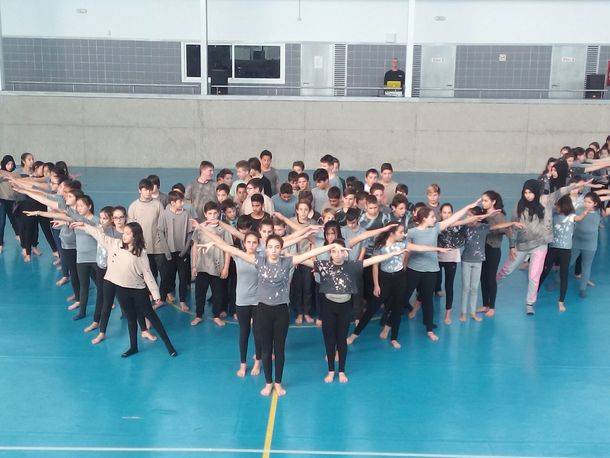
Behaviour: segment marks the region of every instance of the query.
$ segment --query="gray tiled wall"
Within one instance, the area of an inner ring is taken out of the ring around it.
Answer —
[[[3,38],[3,49],[5,68],[5,78],[8,89],[23,90],[115,92],[174,93],[199,93],[198,84],[186,84],[181,82],[181,46],[179,42],[67,39],[15,38]],[[18,81],[43,82],[48,84],[18,83]],[[72,84],[56,84],[59,83],[90,83],[90,85]]]
[[[347,61],[347,95],[352,96],[375,96],[379,95],[380,91],[372,90],[349,90],[350,87],[382,87],[385,72],[390,69],[391,63],[391,59],[396,56],[399,60],[399,68],[404,69],[406,54],[406,45],[366,45],[362,44],[352,45],[348,44]]]
[[[455,77],[455,97],[486,98],[547,98],[551,64],[552,46],[509,46],[457,45]],[[509,91],[464,91],[459,88],[494,89],[543,89],[539,92]],[[507,54],[506,62],[499,61],[499,54]]]
[[[301,79],[300,69],[301,65],[301,44],[289,43],[285,45],[286,62],[285,67],[285,85],[271,85],[267,88],[229,88],[229,95],[265,95],[296,96],[300,95],[299,89],[287,89],[287,87],[300,87]]]

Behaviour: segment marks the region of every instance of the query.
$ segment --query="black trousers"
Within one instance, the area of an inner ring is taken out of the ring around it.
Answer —
[[[176,274],[178,274],[179,283],[178,292],[180,302],[186,302],[187,290],[187,286],[190,281],[190,271],[189,267],[188,256],[180,257],[178,252],[171,252],[171,260],[165,260],[165,267],[161,277],[160,289],[161,299],[165,301],[168,293],[174,292]]]
[[[64,259],[70,279],[75,298],[78,301],[80,297],[80,284],[78,275],[76,259],[77,257],[76,249],[62,249],[63,251]]]
[[[6,220],[7,216],[16,236],[20,234],[17,217],[14,211],[14,201],[10,200],[0,199],[0,245],[4,245],[4,233]]]
[[[116,294],[116,285],[109,281],[104,279],[102,275],[102,292],[103,298],[101,308],[96,303],[96,307],[93,321],[99,323],[99,329],[100,333],[106,333],[109,320],[112,311],[112,307]],[[143,315],[138,315],[137,320],[141,330],[146,332],[147,328],[146,322]],[[126,315],[124,310],[122,314]]]
[[[31,255],[31,251],[32,247],[37,245],[38,237],[38,216],[33,216],[29,217],[22,213],[30,208],[28,207],[20,207],[19,226],[20,231],[19,233],[21,246],[25,251],[27,255]]]
[[[256,329],[255,334],[260,339],[261,349],[261,353],[266,383],[281,383],[285,359],[285,345],[289,324],[289,309],[287,304],[275,305],[268,305],[260,302],[257,306],[256,319]],[[275,377],[273,377],[272,360],[272,353],[275,357]]]
[[[60,258],[61,266],[62,277],[69,277],[69,271],[64,260],[64,256],[63,249],[61,246],[61,241],[59,236],[60,230],[58,229],[51,228],[51,232],[57,248],[58,253]]]
[[[87,311],[89,293],[90,283],[90,278],[95,284],[97,280],[96,273],[97,266],[95,262],[90,262],[88,263],[77,263],[76,268],[78,273],[79,287],[79,295],[78,300],[80,303],[79,315],[86,315],[86,309]],[[98,300],[100,296],[98,293]]]
[[[560,270],[559,274],[560,278],[560,292],[559,301],[564,302],[568,284],[569,268],[571,253],[571,249],[564,249],[552,247],[549,247],[546,255],[544,268],[539,281],[539,288],[552,270],[553,265],[559,264]]]
[[[147,254],[149,261],[150,268],[154,278],[159,284],[161,278],[162,280],[165,267],[166,269],[167,260],[164,254]]]
[[[451,310],[452,308],[454,292],[454,281],[456,273],[457,267],[457,262],[439,262],[440,269],[439,272],[439,278],[442,279],[442,272],[444,269],[445,277],[445,310]],[[435,290],[440,292],[440,285],[437,285],[438,289]]]
[[[423,322],[427,332],[432,332],[434,328],[434,319],[433,296],[438,272],[422,272],[407,268],[406,275],[406,290],[404,296],[408,299],[416,289],[422,302]]]
[[[116,285],[116,294],[120,304],[126,315],[128,321],[128,325],[130,342],[130,349],[138,349],[137,332],[137,327],[138,317],[148,318],[164,343],[169,353],[175,352],[175,350],[169,338],[161,321],[156,313],[152,308],[149,297],[148,289],[139,289],[127,288]]]
[[[38,217],[38,222],[39,226],[43,233],[47,242],[53,253],[56,253],[58,250],[55,239],[53,236],[51,227],[50,223],[50,219],[43,217]]]
[[[481,277],[482,305],[491,309],[495,309],[495,304],[497,293],[497,284],[496,277],[501,257],[501,248],[492,247],[486,243],[485,248],[485,255],[486,259],[482,262]]]
[[[227,313],[229,316],[233,315],[237,313],[236,307],[236,299],[237,277],[237,273],[235,263],[233,259],[231,259],[229,267],[229,272],[228,277],[226,281],[227,289]]]
[[[380,271],[381,293],[381,302],[385,304],[386,310],[389,315],[389,321],[391,328],[391,340],[397,340],[405,301],[406,301],[405,290],[405,270],[398,271],[400,272],[390,273]]]
[[[310,315],[311,313],[313,298],[313,278],[311,268],[304,265],[298,265],[295,269],[292,277],[290,291],[290,302],[292,307],[296,314],[301,315]]]
[[[352,308],[353,306],[352,299],[344,303],[336,303],[327,298],[322,294],[324,304],[322,307],[322,330],[326,351],[328,367],[328,371],[335,371],[335,354],[338,353],[339,357],[339,372],[345,372],[345,369],[348,347],[346,342],[348,333]]]
[[[254,337],[256,360],[261,360],[261,345],[256,333],[256,323],[257,305],[248,305],[246,306],[236,306],[236,310],[240,331],[239,345],[240,355],[240,360],[242,364],[245,364],[247,360],[248,343],[251,329]]]
[[[217,276],[211,275],[204,272],[198,272],[195,282],[196,317],[202,318],[204,313],[206,299],[208,288],[211,288],[213,313],[214,318],[218,318],[222,310],[226,300],[226,281]]]

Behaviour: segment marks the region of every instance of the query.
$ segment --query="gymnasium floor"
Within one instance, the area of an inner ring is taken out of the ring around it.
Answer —
[[[610,326],[607,227],[602,230],[592,279],[597,283],[585,300],[577,298],[575,280],[571,280],[565,315],[556,311],[557,291],[542,290],[535,317],[524,315],[526,274],[519,270],[500,285],[496,317],[480,323],[455,321],[446,327],[436,314],[440,339],[435,345],[426,339],[420,316],[401,327],[402,350],[396,351],[379,338],[375,321],[349,350],[347,385],[324,385],[325,365],[321,331],[313,327],[290,328],[287,345],[287,361],[284,380],[288,395],[277,400],[258,395],[264,377],[236,378],[238,326],[231,323],[221,330],[208,321],[192,329],[189,316],[166,305],[159,313],[180,355],[170,359],[161,342],[141,342],[139,354],[124,361],[119,355],[127,346],[126,326],[115,309],[108,330],[108,340],[94,347],[89,343],[93,335],[82,333],[94,310],[91,304],[87,319],[73,322],[65,300],[70,287],[55,288],[56,271],[51,265],[49,249],[42,240],[43,256],[24,266],[7,221],[6,249],[0,260],[0,456],[115,457],[240,456],[389,456],[403,457],[530,456],[610,456],[610,356]],[[442,186],[442,200],[462,206],[490,187],[500,192],[512,209],[525,176],[469,174],[396,174],[396,181],[409,183],[412,202],[422,198],[425,185],[435,180]],[[145,170],[87,169],[79,172],[98,209],[110,203],[126,205],[137,196],[137,180],[150,172],[159,173],[164,189],[178,180],[186,184],[194,178],[195,170]],[[456,306],[460,303],[459,273],[456,282]]]

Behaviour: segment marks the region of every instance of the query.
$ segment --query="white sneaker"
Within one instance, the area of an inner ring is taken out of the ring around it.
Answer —
[[[529,305],[526,305],[526,314],[529,315],[534,315],[535,313],[534,307],[535,306],[527,304]]]

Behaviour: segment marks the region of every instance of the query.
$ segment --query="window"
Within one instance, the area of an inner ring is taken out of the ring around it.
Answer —
[[[217,45],[208,45],[208,77],[214,74],[225,73],[229,83],[254,84],[285,84],[285,45],[237,45],[219,44]],[[200,82],[200,45],[192,43],[182,43],[182,82]]]

